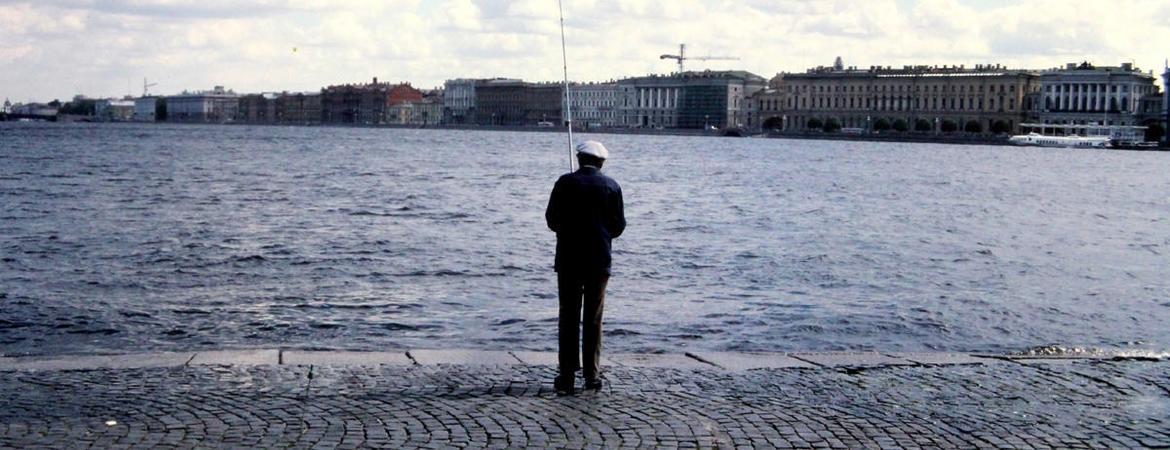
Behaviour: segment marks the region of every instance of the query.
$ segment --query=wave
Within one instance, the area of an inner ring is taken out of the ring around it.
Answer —
[[[442,327],[437,325],[423,324],[418,324],[414,325],[395,322],[384,322],[386,323],[375,324],[379,327],[386,330],[397,331],[418,331],[438,329]]]

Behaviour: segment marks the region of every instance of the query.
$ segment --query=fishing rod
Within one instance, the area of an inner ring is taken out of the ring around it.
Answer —
[[[560,28],[562,48],[562,53],[564,80],[564,92],[565,118],[567,131],[569,154],[569,171],[573,172],[573,148],[574,150],[572,131],[572,118],[567,71],[567,55],[565,43],[564,25],[562,0],[558,0],[558,8],[560,19]]]

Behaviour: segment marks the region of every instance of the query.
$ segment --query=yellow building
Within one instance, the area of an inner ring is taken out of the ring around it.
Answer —
[[[864,69],[837,66],[812,68],[804,73],[779,74],[771,80],[769,88],[752,97],[751,125],[756,129],[798,132],[824,128],[826,123],[845,132],[864,132],[894,129],[901,131],[936,132],[954,131],[1008,133],[1017,132],[1019,123],[1025,120],[1041,87],[1039,75],[1030,71],[1011,70],[995,65],[981,65],[974,67],[905,66],[899,69],[877,66]]]

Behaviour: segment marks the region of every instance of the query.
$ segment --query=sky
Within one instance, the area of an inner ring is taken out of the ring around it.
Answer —
[[[409,82],[420,89],[439,87],[446,79],[503,77],[558,82],[563,76],[557,0],[382,0],[56,0],[22,1],[0,0],[0,97],[17,102],[67,100],[78,94],[96,98],[142,95],[144,79],[154,84],[149,93],[162,95],[224,87],[240,93],[318,91],[322,86],[371,81]],[[1102,66],[1131,62],[1160,76],[1170,53],[1170,0],[732,0],[563,0],[568,75],[572,81],[602,81],[678,70],[675,61],[659,59],[660,54],[675,54],[684,42],[689,56],[729,56],[738,60],[687,61],[687,69],[746,70],[765,77],[831,64],[839,55],[847,66],[958,65],[997,64],[1026,69],[1046,69],[1084,60]]]

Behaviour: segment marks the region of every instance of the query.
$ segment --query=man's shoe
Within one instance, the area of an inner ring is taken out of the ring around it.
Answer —
[[[575,394],[574,379],[570,377],[559,376],[554,379],[554,388],[558,396],[566,396]]]
[[[602,388],[603,383],[601,379],[594,380],[586,380],[585,385],[585,390],[598,390]]]

